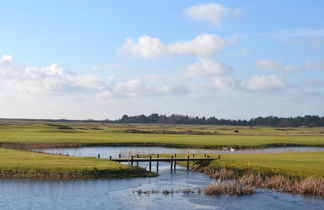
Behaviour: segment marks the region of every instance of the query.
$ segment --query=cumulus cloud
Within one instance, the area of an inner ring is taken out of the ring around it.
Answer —
[[[298,66],[294,65],[285,65],[278,61],[269,59],[261,59],[257,61],[257,65],[261,68],[268,71],[279,72],[286,72],[290,73],[299,71],[301,70]]]
[[[126,53],[127,53],[136,57],[142,58],[159,56],[165,54],[165,47],[159,39],[144,35],[146,36],[144,36],[139,37],[136,42],[134,40],[129,38],[125,40],[121,48],[121,52]]]
[[[79,75],[73,72],[68,71],[61,67],[57,64],[53,64],[48,66],[24,66],[13,63],[7,63],[8,59],[1,59],[7,62],[0,62],[0,86],[1,92],[0,97],[11,95],[14,97],[25,96],[41,96],[49,97],[56,96],[81,97],[85,98],[87,97],[101,99],[114,98],[122,96],[162,96],[185,95],[191,90],[177,78],[171,78],[167,76],[159,75],[151,75],[139,76],[116,83],[115,76],[109,76],[104,79],[92,74]]]
[[[216,35],[212,34],[201,34],[191,40],[181,41],[173,42],[175,43],[163,44],[158,38],[154,38],[149,36],[143,36],[139,37],[136,41],[130,38],[126,39],[122,46],[120,50],[123,54],[128,54],[140,58],[155,57],[165,55],[186,55],[205,56],[209,56],[216,52],[220,51],[227,45],[233,43],[233,38],[226,40]]]
[[[8,55],[3,55],[0,61],[0,64],[11,63],[13,59],[12,60],[12,56]]]
[[[15,93],[40,94],[73,94],[80,93],[78,94],[96,93],[105,90],[109,84],[103,81],[97,76],[88,74],[84,75],[78,75],[71,72],[65,70],[57,64],[53,64],[49,66],[39,67],[41,66],[23,66],[8,62],[12,60],[12,56],[7,56],[4,62],[0,63],[0,88],[4,91]]]
[[[286,82],[282,76],[274,74],[272,74],[270,75],[258,76],[254,76],[250,79],[246,81],[242,82],[242,86],[250,90],[275,90],[282,89],[288,86],[287,82]]]
[[[227,90],[237,88],[240,81],[232,77],[226,76],[221,76],[219,77],[214,77],[212,80],[214,86],[219,89],[223,90]]]
[[[206,4],[202,4],[193,6],[185,10],[185,15],[186,15],[191,18],[210,22],[212,25],[217,27],[221,26],[221,22],[224,17],[229,16],[237,15],[239,14],[239,10],[234,10],[227,8],[220,4],[214,3],[208,3]]]
[[[184,73],[186,77],[202,77],[219,75],[223,75],[229,73],[233,71],[233,69],[229,66],[220,62],[214,61],[209,58],[199,58],[199,61],[195,63],[184,68]]]
[[[176,79],[172,79],[168,77],[159,75],[144,75],[146,76],[132,78],[124,82],[118,84],[114,87],[114,91],[117,95],[138,96],[165,96],[174,95],[185,94],[190,90],[186,86],[179,83]]]
[[[187,41],[179,41],[168,45],[168,52],[169,54],[182,55],[188,55],[205,56],[209,56],[213,54],[215,52],[221,51],[225,46],[227,44],[225,40],[220,37],[216,35],[210,34],[199,34],[195,39]]]

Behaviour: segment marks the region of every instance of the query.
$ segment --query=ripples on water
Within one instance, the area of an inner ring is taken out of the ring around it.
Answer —
[[[320,198],[309,198],[291,194],[274,192],[267,190],[256,190],[253,195],[240,197],[224,195],[220,196],[206,196],[202,194],[188,194],[178,193],[167,195],[159,194],[139,195],[133,191],[140,189],[147,190],[181,190],[187,188],[199,188],[207,186],[212,180],[205,175],[197,172],[188,172],[183,168],[179,166],[175,174],[170,174],[169,168],[169,164],[161,162],[159,169],[159,176],[151,178],[132,178],[100,180],[58,181],[36,181],[26,180],[0,179],[0,209],[91,209],[161,209],[165,210],[170,209],[292,209],[296,210],[301,209],[324,209],[324,200]],[[148,153],[175,153],[178,151],[182,153],[185,150],[162,148],[157,148],[153,151],[149,148],[140,148],[133,150],[135,148],[125,147],[120,148],[116,147],[91,147],[93,148],[65,149],[50,149],[52,153],[60,153],[81,156],[95,156],[100,153],[102,157],[116,156],[120,153],[130,154],[129,152],[136,154],[141,152]],[[155,170],[155,163],[151,169]],[[194,150],[200,153],[202,150]],[[147,165],[140,165],[146,168]]]

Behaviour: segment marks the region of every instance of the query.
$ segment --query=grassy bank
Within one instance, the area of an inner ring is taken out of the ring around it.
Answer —
[[[47,179],[77,179],[100,178],[125,177],[148,176],[154,176],[154,174],[146,171],[142,168],[132,167],[107,160],[87,157],[75,157],[51,155],[31,152],[0,148],[0,178],[24,178]]]
[[[234,179],[237,183],[245,185],[249,189],[252,187],[271,188],[283,192],[288,192],[319,196],[324,197],[324,152],[308,152],[304,153],[277,153],[245,154],[222,154],[218,160],[218,154],[210,154],[210,157],[215,157],[215,160],[208,162],[204,161],[191,164],[191,167],[199,170],[204,173],[208,174],[211,178],[220,179]],[[219,192],[222,186],[218,184],[212,184],[208,187],[212,192],[214,191]],[[177,157],[187,157],[188,154],[177,154]],[[195,157],[204,157],[204,154],[195,154]],[[186,162],[178,162],[178,164],[186,165]],[[173,154],[164,154],[160,156],[170,156]],[[240,188],[232,188],[235,189],[242,189]],[[155,155],[150,156],[155,157]]]
[[[324,146],[323,128],[278,128],[256,127],[252,128],[248,127],[218,126],[202,126],[178,125],[173,127],[169,125],[140,125],[96,124],[69,124],[53,124],[18,124],[0,125],[0,143],[2,147],[18,148],[23,146],[31,148],[40,147],[81,146],[108,145],[127,145],[134,146],[138,145],[147,146],[189,147],[204,148],[219,148],[226,146],[241,148],[247,148],[285,146]]]
[[[324,168],[323,164],[324,160],[324,152],[310,152],[308,153],[290,153],[268,154],[230,154],[222,155],[220,160],[215,160],[209,163],[207,167],[202,168],[201,171],[208,174],[211,178],[232,179],[237,179],[242,184],[264,188],[268,188],[275,189],[282,192],[288,192],[319,196],[324,197]]]

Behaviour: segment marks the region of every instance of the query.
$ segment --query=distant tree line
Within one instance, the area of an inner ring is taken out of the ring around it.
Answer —
[[[273,116],[261,117],[253,118],[249,120],[245,120],[221,119],[214,117],[192,117],[187,115],[183,115],[175,114],[169,116],[161,114],[161,115],[155,113],[147,116],[145,115],[139,115],[133,116],[123,115],[121,119],[115,120],[96,120],[92,119],[84,120],[78,120],[56,119],[38,119],[0,118],[0,122],[1,124],[14,121],[22,121],[45,122],[55,122],[59,123],[70,122],[80,122],[93,123],[91,122],[100,123],[146,123],[169,124],[189,124],[212,125],[230,125],[251,126],[255,126],[259,125],[266,126],[292,127],[305,126],[311,127],[324,126],[324,117],[320,117],[316,115],[309,115],[293,117],[279,117]]]
[[[133,116],[123,115],[121,119],[112,121],[118,123],[147,123],[170,124],[190,124],[213,125],[230,125],[253,126],[259,125],[266,126],[280,126],[287,127],[308,126],[313,127],[320,126],[324,126],[324,117],[320,117],[316,115],[309,115],[294,117],[279,117],[273,116],[261,117],[253,118],[249,120],[241,120],[223,119],[219,119],[215,117],[211,117],[207,118],[203,117],[191,117],[187,115],[180,115],[174,114],[169,116],[156,114],[152,114],[147,116],[142,114],[142,115]]]

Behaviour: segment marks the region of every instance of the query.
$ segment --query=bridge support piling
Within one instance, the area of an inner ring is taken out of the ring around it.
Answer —
[[[172,174],[173,168],[173,154],[171,157],[170,166],[170,170]]]
[[[189,158],[190,158],[188,154],[187,161],[187,171],[189,171]]]
[[[149,170],[151,173],[152,160],[152,156],[150,156],[149,163]]]

